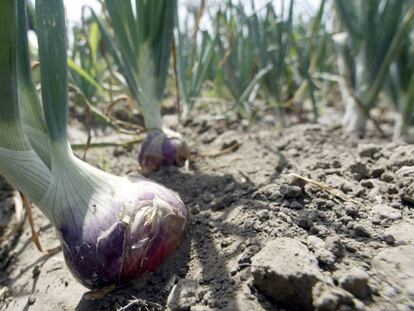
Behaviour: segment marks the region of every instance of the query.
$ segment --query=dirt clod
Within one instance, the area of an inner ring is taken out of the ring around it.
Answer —
[[[373,158],[375,154],[379,152],[381,150],[379,146],[375,144],[369,143],[367,144],[359,144],[357,148],[358,150],[359,155],[362,157],[366,157]]]
[[[191,307],[201,301],[204,293],[204,289],[195,281],[187,280],[183,279],[178,282],[172,289],[168,297],[167,302],[167,307],[172,311],[190,310]]]
[[[286,198],[296,198],[300,196],[301,195],[302,189],[298,186],[290,185],[286,184],[282,184],[279,189],[280,193]]]
[[[326,242],[325,240],[327,249],[331,251],[337,258],[341,258],[345,256],[346,249],[341,240],[338,236],[329,236],[331,237],[327,237]]]
[[[320,248],[322,249],[318,249],[315,253],[315,255],[320,265],[323,266],[331,267],[335,264],[336,260],[336,258],[333,253],[326,249]]]
[[[316,258],[309,252],[306,246],[297,240],[286,238],[278,238],[270,242],[257,254],[252,259],[252,267],[251,269],[255,284],[258,289],[282,305],[286,305],[293,309],[300,310],[311,309],[312,299],[312,288],[322,277],[318,267]]]
[[[368,225],[362,223],[354,226],[354,232],[355,236],[360,237],[367,238],[371,236],[370,229],[368,226]]]
[[[359,181],[363,179],[368,178],[370,174],[369,170],[366,164],[363,162],[358,161],[353,163],[349,166],[349,170],[355,180]]]
[[[368,284],[369,275],[366,272],[359,268],[352,268],[351,270],[344,272],[338,280],[339,285],[346,290],[351,293],[358,298],[366,298],[370,293],[370,288]]]
[[[316,310],[321,311],[351,310],[355,310],[355,305],[353,297],[350,293],[345,290],[338,287],[334,287],[331,285],[326,284],[322,282],[318,282],[315,286],[313,290],[313,305]]]

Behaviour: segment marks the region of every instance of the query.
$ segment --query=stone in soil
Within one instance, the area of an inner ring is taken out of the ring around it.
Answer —
[[[6,299],[9,294],[9,289],[6,287],[1,287],[0,290],[0,302]]]
[[[317,236],[311,235],[307,237],[307,241],[306,241],[308,248],[312,250],[313,251],[315,251],[319,249],[324,249],[326,246],[325,242]]]
[[[381,222],[389,222],[398,220],[402,219],[402,212],[387,205],[382,204],[378,204],[373,207],[371,213],[373,221],[374,220]]]
[[[354,235],[358,237],[360,237],[367,238],[371,236],[371,232],[370,234],[371,229],[368,225],[361,223],[354,225]]]
[[[311,309],[312,303],[312,289],[315,284],[323,278],[318,266],[317,260],[310,252],[305,245],[295,239],[287,238],[278,238],[267,243],[264,248],[257,253],[252,259],[252,265],[251,270],[254,280],[255,286],[262,292],[280,305],[285,306],[293,310],[307,310]]]
[[[390,172],[386,172],[381,175],[380,180],[381,180],[387,183],[392,183],[394,180],[394,174],[393,174]]]
[[[351,293],[341,288],[326,284],[322,282],[318,282],[313,289],[313,305],[316,310],[321,311],[351,310],[363,310],[364,305],[360,302],[355,300]]]
[[[362,162],[354,162],[348,168],[353,178],[358,181],[368,178],[370,174],[369,170],[366,164]]]
[[[312,219],[308,216],[304,216],[306,215],[302,216],[301,216],[298,221],[298,226],[306,230],[310,230],[313,224],[313,223]]]
[[[370,288],[368,282],[369,277],[368,273],[363,270],[359,268],[354,267],[348,271],[342,273],[338,280],[339,285],[346,290],[351,293],[358,298],[366,298],[370,293]]]
[[[279,189],[280,193],[286,198],[296,198],[300,196],[302,192],[302,189],[298,186],[293,185],[293,186],[286,184],[282,184]]]
[[[167,307],[173,311],[190,310],[191,307],[199,302],[203,296],[203,288],[195,281],[190,280],[182,279],[173,287],[168,297],[167,302]]]
[[[412,183],[411,185],[405,188],[404,191],[401,192],[400,196],[402,201],[408,204],[413,205],[414,205],[414,186]]]
[[[334,254],[337,258],[341,258],[345,256],[346,250],[346,249],[344,245],[339,237],[334,235],[335,236],[330,236],[326,238],[325,242],[326,246],[326,248]]]
[[[251,259],[255,253],[256,253],[260,250],[259,249],[257,245],[254,245],[247,247],[241,255],[239,256],[237,261],[239,266],[239,269],[242,269],[246,267],[251,264]]]
[[[381,150],[381,149],[378,145],[370,143],[366,143],[364,144],[359,144],[357,149],[360,156],[363,157],[373,158],[375,154]]]
[[[315,255],[318,261],[321,266],[326,266],[331,267],[335,264],[336,260],[336,258],[333,253],[326,249],[322,248],[319,248],[315,253]]]

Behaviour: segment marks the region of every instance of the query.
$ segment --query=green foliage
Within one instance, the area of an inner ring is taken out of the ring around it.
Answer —
[[[44,115],[49,131],[50,140],[55,143],[60,142],[66,144],[67,140],[68,100],[67,48],[66,28],[65,21],[63,1],[36,0],[36,16],[37,32],[39,44],[40,69],[42,85],[41,91]]]
[[[101,40],[101,35],[99,27],[97,23],[93,21],[89,21],[88,23],[83,19],[81,26],[77,26],[73,27],[74,41],[71,52],[71,58],[67,60],[69,65],[71,82],[75,84],[89,102],[95,102],[100,94],[104,91],[101,85],[104,73],[107,69],[99,48]]]
[[[163,96],[168,73],[176,7],[176,1],[165,0],[159,1],[139,0],[135,2],[136,6],[136,16],[134,15],[131,1],[123,1],[105,0],[107,10],[111,20],[114,37],[109,34],[108,27],[104,27],[102,23],[98,19],[103,38],[108,45],[112,55],[120,71],[124,76],[127,82],[131,92],[140,105],[146,105],[144,93],[149,93],[156,98],[157,102],[160,102]],[[143,89],[144,84],[149,89]],[[150,84],[146,83],[151,80]]]
[[[313,77],[313,73],[317,72],[332,72],[335,59],[333,57],[333,47],[331,37],[327,30],[323,20],[326,4],[326,0],[322,0],[319,8],[315,16],[310,22],[302,22],[295,26],[292,35],[293,37],[291,41],[298,66],[297,71],[297,83],[302,80],[302,93],[306,91],[312,103],[313,113],[313,120],[316,122],[319,114],[318,107],[316,100],[316,92],[318,88]]]
[[[192,109],[196,98],[200,93],[208,73],[214,53],[214,48],[217,41],[211,38],[207,31],[201,31],[201,43],[192,42],[193,38],[189,32],[183,32],[179,30],[177,35],[178,39],[177,52],[178,76],[180,88],[180,91],[185,107],[186,114]]]
[[[0,2],[0,42],[2,42],[2,47],[0,50],[0,112],[0,122],[15,122],[19,117],[19,111],[17,103],[17,85],[15,79],[10,79],[16,77],[16,52],[17,25],[16,21],[17,13],[17,7],[14,0],[5,0]]]
[[[260,68],[258,57],[254,43],[251,39],[250,30],[246,23],[248,18],[244,11],[242,4],[234,5],[229,1],[225,9],[219,9],[215,16],[215,31],[218,36],[217,49],[220,61],[214,65],[223,69],[222,78],[218,80],[224,83],[235,101],[239,114],[249,119],[252,117],[254,100],[256,99],[260,86],[261,81],[271,69],[272,65]]]
[[[283,10],[278,17],[272,4],[268,3],[266,7],[266,11],[263,17],[256,13],[253,14],[247,19],[250,35],[257,49],[261,68],[270,68],[262,80],[262,84],[265,95],[272,102],[279,107],[279,117],[283,118],[281,105],[287,99],[286,86],[290,83],[289,78],[291,75],[292,65],[289,61],[291,50],[291,46],[293,26],[293,9],[294,1],[290,0],[288,15],[285,21]]]
[[[82,27],[74,27],[75,40],[69,64],[72,81],[82,92],[88,101],[99,100],[105,92],[103,87],[108,71],[121,74],[123,78],[118,81],[127,85],[130,94],[135,100],[144,116],[147,128],[160,127],[160,108],[167,84],[170,72],[170,58],[174,27],[176,31],[177,71],[181,98],[187,116],[209,79],[214,88],[208,92],[233,101],[239,116],[253,121],[258,109],[274,111],[280,123],[285,126],[287,113],[302,113],[305,109],[304,102],[312,102],[311,112],[315,122],[323,108],[319,102],[321,98],[332,91],[331,81],[341,81],[340,90],[345,90],[343,98],[346,109],[344,123],[352,130],[360,127],[363,131],[371,109],[377,104],[379,94],[385,86],[388,94],[401,116],[401,130],[405,131],[414,112],[413,42],[414,1],[376,0],[338,0],[330,1],[322,0],[320,6],[313,16],[305,17],[294,0],[284,1],[283,9],[271,2],[257,9],[252,1],[227,0],[219,2],[217,6],[206,6],[207,26],[195,35],[189,24],[183,25],[178,22],[177,1],[127,0],[123,1],[105,0],[106,19],[93,12],[91,18],[83,21]],[[112,65],[103,60],[103,50],[110,52]],[[328,14],[333,7],[336,14]],[[257,105],[259,96],[263,100]],[[341,77],[335,76],[339,70]]]
[[[365,114],[376,105],[378,95],[387,77],[389,66],[395,59],[401,47],[407,32],[414,19],[414,9],[413,5],[408,6],[408,11],[404,1],[382,0],[384,1],[360,1],[336,0],[335,5],[337,13],[342,23],[343,28],[347,35],[346,41],[341,46],[341,51],[340,55],[346,67],[348,77],[347,78],[355,96],[361,104]]]
[[[401,50],[394,62],[391,66],[389,76],[387,88],[388,94],[400,114],[400,119],[397,121],[394,134],[396,139],[398,138],[406,133],[408,127],[414,112],[414,46],[413,42],[414,36],[414,27],[412,27],[410,32],[405,33],[403,40]]]
[[[286,103],[293,98],[294,94],[304,79],[297,74],[300,70],[299,65],[301,65],[300,61],[308,61],[304,55],[298,55],[302,57],[295,60],[295,55],[299,54],[294,50],[296,41],[295,43],[294,33],[303,24],[294,25],[293,21],[294,5],[294,0],[289,0],[287,15],[283,8],[280,13],[276,14],[274,6],[270,3],[267,4],[264,16],[262,16],[257,13],[251,15],[248,21],[251,34],[256,46],[262,68],[272,68],[265,76],[262,82],[263,95],[273,109],[274,107],[278,118],[282,125],[286,126],[285,115],[287,106]]]

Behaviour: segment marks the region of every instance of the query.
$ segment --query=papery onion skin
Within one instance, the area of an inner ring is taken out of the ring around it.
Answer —
[[[74,217],[71,212],[66,213],[65,222],[58,226],[58,231],[62,244],[63,252],[67,265],[74,276],[85,286],[91,289],[99,288],[110,285],[123,283],[136,278],[147,272],[152,272],[178,247],[184,235],[189,215],[185,206],[177,195],[163,186],[147,180],[142,180],[132,186],[130,190],[137,192],[134,204],[125,204],[118,198],[111,202],[113,212],[110,216],[103,219],[96,218],[92,224],[84,223],[80,225],[70,221]],[[95,230],[91,230],[90,226],[94,226]]]
[[[152,130],[147,133],[147,135],[141,146],[138,158],[143,175],[147,176],[165,166],[169,166],[173,165],[178,166],[182,166],[189,157],[190,153],[190,150],[185,140],[177,133],[170,131],[166,132],[159,130]]]

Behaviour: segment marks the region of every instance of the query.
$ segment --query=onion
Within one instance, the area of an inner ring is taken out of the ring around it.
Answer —
[[[150,130],[141,146],[138,158],[141,168],[142,173],[145,177],[164,166],[169,166],[174,165],[179,166],[183,165],[190,155],[190,150],[186,142],[181,135],[170,130],[164,130],[164,131],[156,129],[157,130]]]
[[[69,173],[59,175],[40,204],[54,209],[53,219],[63,246],[63,253],[67,264],[73,275],[84,285],[89,288],[97,288],[113,284],[117,284],[136,278],[145,273],[154,271],[172,251],[174,251],[181,241],[187,225],[188,211],[177,194],[157,183],[141,178],[117,177],[100,171],[73,157],[73,170]],[[79,193],[77,198],[67,200],[60,198],[55,207],[53,201],[61,183],[66,182],[65,189]]]
[[[139,1],[126,0],[122,1],[112,0],[105,0],[106,9],[111,23],[113,34],[109,33],[100,18],[92,11],[92,16],[99,27],[104,41],[108,45],[111,54],[127,84],[129,92],[143,117],[145,126],[148,134],[140,150],[138,159],[144,175],[148,175],[164,166],[181,165],[188,159],[189,149],[183,138],[176,133],[164,129],[161,114],[161,108],[164,97],[170,65],[171,51],[174,38],[174,28],[176,24],[177,10],[177,0]],[[135,14],[132,13],[131,7],[135,7]],[[136,33],[140,35],[132,35]]]

